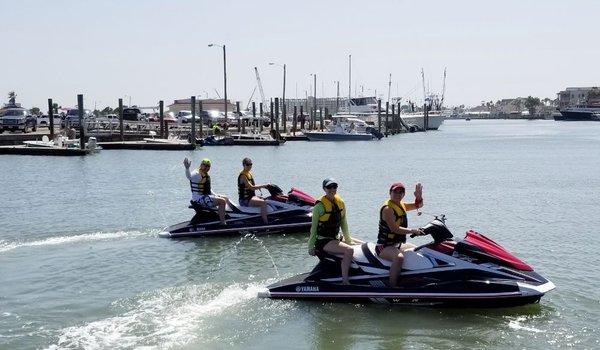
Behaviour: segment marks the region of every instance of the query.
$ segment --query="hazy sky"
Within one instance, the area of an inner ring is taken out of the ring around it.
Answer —
[[[443,68],[448,68],[446,99],[448,105],[476,105],[483,101],[527,95],[555,98],[556,92],[568,86],[600,86],[599,1],[540,0],[466,1],[218,1],[99,0],[95,1],[16,1],[0,0],[0,30],[3,46],[0,62],[0,102],[6,102],[6,94],[13,89],[24,106],[45,107],[50,96],[63,106],[76,105],[76,94],[84,93],[86,108],[116,104],[119,97],[138,105],[155,105],[161,98],[169,105],[173,99],[196,95],[216,97],[215,89],[223,96],[222,50],[208,43],[226,44],[227,49],[228,97],[246,104],[256,84],[253,67],[258,67],[267,97],[280,96],[282,86],[282,68],[267,65],[271,62],[287,63],[287,97],[303,96],[311,87],[311,73],[317,73],[317,95],[335,96],[335,81],[339,79],[342,96],[348,93],[348,54],[352,54],[352,89],[364,90],[364,95],[373,95],[375,89],[382,99],[387,97],[388,75],[392,74],[391,95],[422,100],[421,67],[425,68],[426,80],[432,91],[441,91]]]

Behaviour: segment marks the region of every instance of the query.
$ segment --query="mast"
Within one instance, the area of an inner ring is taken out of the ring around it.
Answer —
[[[387,100],[388,104],[390,102],[390,98],[391,84],[392,83],[391,80],[391,73],[389,74],[388,91],[388,95]]]
[[[439,105],[439,109],[441,110],[444,100],[445,96],[446,84],[446,66],[444,69],[443,80],[443,84],[441,100]]]
[[[351,53],[349,56],[349,90],[348,107],[348,114],[351,114]]]
[[[424,99],[424,103],[426,106],[427,102],[427,97],[425,83],[424,71],[422,67],[421,73],[422,75],[423,93]]]

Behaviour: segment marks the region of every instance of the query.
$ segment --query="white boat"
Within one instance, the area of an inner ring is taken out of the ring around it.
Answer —
[[[417,112],[415,113],[411,113],[401,114],[401,117],[405,124],[409,126],[415,125],[419,130],[425,130],[425,120],[423,112]],[[428,116],[428,125],[427,130],[438,130],[441,125],[446,117],[444,114],[439,111],[431,111]]]
[[[322,131],[304,131],[304,135],[307,136],[310,141],[359,141],[372,140],[374,137],[368,124],[354,115],[338,115],[331,117],[334,119],[326,125],[326,130]]]

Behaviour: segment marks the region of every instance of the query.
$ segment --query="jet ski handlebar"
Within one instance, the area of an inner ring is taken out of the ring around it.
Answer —
[[[446,219],[445,215],[441,215],[437,216],[431,221],[425,225],[421,228],[425,235],[431,235],[435,242],[437,243],[452,239],[453,235],[447,227],[445,223]],[[412,239],[418,235],[412,234],[410,236]]]

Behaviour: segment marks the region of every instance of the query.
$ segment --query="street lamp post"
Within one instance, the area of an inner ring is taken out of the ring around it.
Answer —
[[[225,118],[227,118],[227,86],[226,65],[226,46],[224,45],[209,44],[208,47],[219,46],[217,47],[222,47],[223,51],[223,59],[224,79],[224,110]]]

